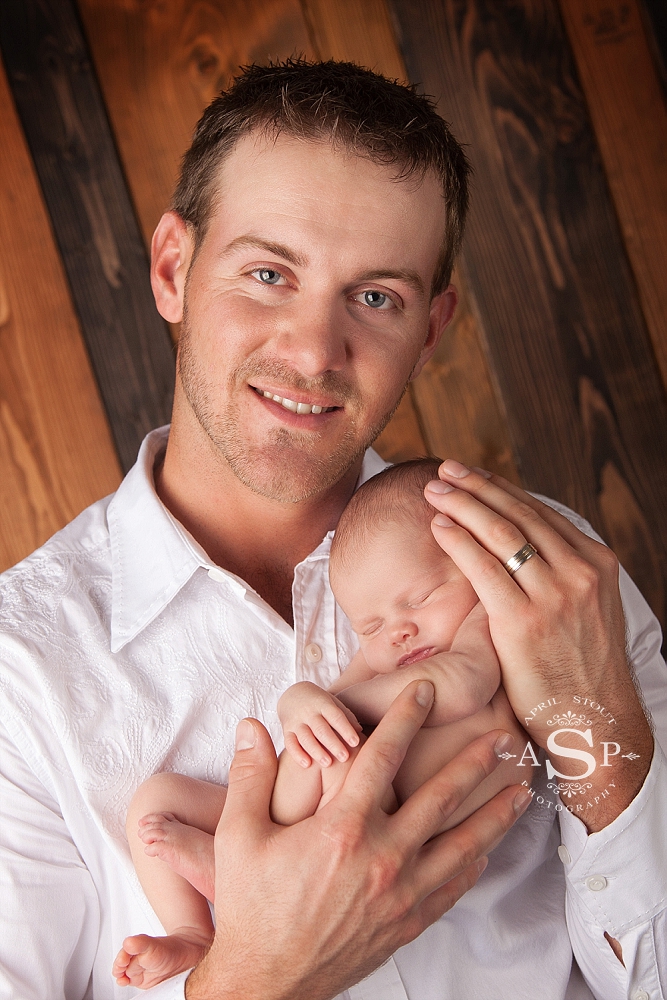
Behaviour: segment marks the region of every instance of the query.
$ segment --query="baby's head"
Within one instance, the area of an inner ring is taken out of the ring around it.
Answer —
[[[436,478],[440,460],[422,459],[396,465],[367,481],[356,491],[341,516],[331,547],[330,574],[332,588],[339,604],[348,616],[358,637],[368,665],[377,672],[389,672],[448,649],[458,628],[477,601],[472,587],[450,558],[439,548],[431,532],[430,524],[435,512],[424,496],[425,484]]]

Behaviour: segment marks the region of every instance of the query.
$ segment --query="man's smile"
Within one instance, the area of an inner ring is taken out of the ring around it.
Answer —
[[[318,415],[324,412],[330,412],[337,409],[341,409],[341,407],[323,402],[317,403],[313,402],[309,402],[303,399],[294,399],[283,396],[270,390],[251,385],[253,390],[264,398],[272,401],[278,404],[290,412],[300,415],[306,415],[313,414]],[[293,392],[294,396],[301,394]]]

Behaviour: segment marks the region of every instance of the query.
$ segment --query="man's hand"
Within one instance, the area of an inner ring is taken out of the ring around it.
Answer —
[[[330,754],[343,762],[350,758],[347,746],[356,747],[359,743],[359,734],[362,728],[353,712],[334,696],[311,682],[299,682],[286,690],[279,700],[277,711],[283,730],[286,750],[298,764],[306,768],[314,761],[327,768],[333,760]]]
[[[547,743],[555,728],[546,724],[556,711],[554,703],[561,705],[575,696],[598,707],[584,715],[594,747],[606,740],[640,756],[617,764],[612,771],[599,767],[588,777],[590,807],[580,814],[591,831],[602,829],[622,811],[636,795],[648,771],[653,751],[653,738],[632,680],[625,649],[625,625],[618,583],[618,561],[610,549],[583,534],[563,516],[500,477],[468,469],[449,459],[439,468],[440,481],[426,487],[425,496],[440,513],[431,524],[435,539],[471,582],[488,614],[491,634],[500,661],[504,686],[515,714],[537,744],[548,749],[556,771],[574,779],[582,776],[582,759],[555,754]],[[503,565],[529,541],[537,551],[512,577]],[[560,745],[591,751],[578,733],[559,734]]]
[[[410,743],[431,708],[434,689],[426,682],[415,682],[401,694],[354,760],[341,792],[309,818],[288,828],[271,823],[269,805],[277,768],[274,749],[264,728],[254,720],[244,720],[237,731],[237,752],[230,771],[228,796],[216,835],[216,938],[207,956],[187,980],[187,1000],[328,1000],[363,978],[445,912],[474,884],[485,866],[487,856],[530,802],[530,794],[519,786],[507,788],[456,828],[434,837],[444,821],[497,764],[493,744],[506,734],[496,731],[478,739],[424,785],[390,816],[380,806]]]

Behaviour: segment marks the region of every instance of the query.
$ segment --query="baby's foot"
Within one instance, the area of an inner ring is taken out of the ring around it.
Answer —
[[[210,938],[202,935],[192,928],[184,928],[169,936],[156,938],[145,935],[137,935],[126,938],[114,962],[112,973],[119,986],[131,985],[143,989],[148,989],[169,978],[193,967],[204,957],[210,944]]]
[[[214,837],[194,827],[181,823],[170,813],[158,813],[145,816],[140,819],[138,834],[141,840],[146,844],[145,853],[152,857],[156,857],[168,864],[170,868],[183,877],[196,889],[210,901],[214,902],[215,867],[214,856]]]

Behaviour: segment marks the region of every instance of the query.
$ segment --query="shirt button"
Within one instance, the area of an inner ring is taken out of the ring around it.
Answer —
[[[315,643],[309,643],[305,648],[305,655],[307,660],[311,663],[318,663],[322,658],[322,651],[320,646]]]
[[[561,844],[558,848],[557,852],[560,859],[563,864],[570,864],[572,860],[569,852],[565,845]]]
[[[208,570],[209,579],[210,578],[216,582],[225,582],[227,578],[225,573],[221,569],[213,567]]]
[[[602,890],[607,887],[607,879],[601,875],[593,875],[586,879],[585,883],[588,889],[595,892]]]
[[[631,1000],[650,1000],[650,996],[648,992],[643,989],[637,989],[632,995]]]

